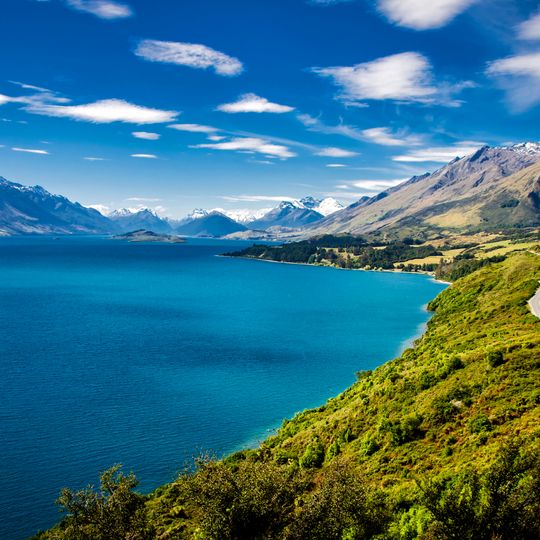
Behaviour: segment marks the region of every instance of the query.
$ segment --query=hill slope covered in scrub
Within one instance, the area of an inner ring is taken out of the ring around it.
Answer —
[[[122,476],[106,485],[100,504],[111,513],[124,509],[123,532],[113,538],[284,539],[486,539],[540,539],[540,429],[538,422],[540,411],[540,320],[531,314],[527,304],[538,288],[540,256],[523,251],[460,279],[428,305],[435,313],[424,336],[397,358],[372,371],[357,373],[358,382],[317,409],[305,410],[283,424],[277,435],[263,442],[259,449],[242,451],[220,461],[204,455],[195,460],[195,468],[181,471],[176,481],[147,496],[124,496],[124,507],[111,496],[111,485],[124,495],[135,486]],[[73,516],[38,538],[103,538],[97,518],[87,519],[89,492],[63,492],[62,504]],[[90,536],[76,535],[77,531],[91,531]]]

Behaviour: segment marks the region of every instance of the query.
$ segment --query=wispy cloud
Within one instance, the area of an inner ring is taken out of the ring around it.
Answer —
[[[201,69],[213,68],[218,75],[227,76],[236,76],[243,72],[243,64],[236,58],[227,55],[204,45],[187,43],[169,42],[146,39],[140,41],[135,51],[136,55],[141,57],[148,61],[188,66],[192,68]]]
[[[374,128],[363,130],[362,133],[366,140],[384,146],[411,146],[421,144],[419,136],[409,135],[407,136],[402,133],[393,134],[389,128],[383,127]]]
[[[246,138],[234,137],[231,141],[225,142],[220,142],[213,144],[202,144],[191,146],[189,148],[207,148],[219,150],[240,151],[247,151],[256,152],[285,159],[298,156],[293,151],[292,153],[288,147],[274,144],[259,138]]]
[[[448,106],[459,106],[460,102],[452,99],[451,95],[459,92],[464,88],[475,86],[472,82],[462,82],[457,84],[441,83],[436,82],[432,73],[432,67],[428,59],[420,53],[414,52],[405,52],[349,67],[312,68],[311,71],[323,77],[331,77],[335,84],[343,89],[337,97],[346,102],[356,102],[364,100],[389,100],[402,103],[437,104]]]
[[[276,163],[274,162],[262,160],[253,160],[254,163],[267,164],[273,165]]]
[[[272,201],[279,202],[283,201],[287,201],[291,202],[295,200],[294,198],[283,196],[285,197],[273,196],[262,196],[242,195],[237,196],[219,196],[217,197],[231,202],[249,202]]]
[[[396,25],[417,30],[426,30],[440,28],[451,22],[454,18],[467,9],[478,0],[378,0],[377,5],[379,10],[388,20]]]
[[[85,157],[82,159],[90,161],[105,161],[107,160],[103,158],[91,157]]]
[[[169,111],[149,108],[136,105],[123,100],[115,99],[110,99],[82,105],[54,105],[41,100],[34,100],[22,108],[29,113],[55,117],[64,117],[76,120],[97,123],[105,123],[118,122],[138,124],[147,124],[162,123],[174,121],[180,113],[176,111]]]
[[[368,190],[373,191],[383,191],[391,187],[394,187],[408,180],[408,178],[400,178],[402,179],[382,180],[360,180],[352,182],[352,186],[359,188]]]
[[[500,87],[506,91],[506,98],[510,109],[515,112],[522,112],[539,103],[540,103],[540,53],[532,53],[530,54],[512,56],[505,58],[499,59],[489,63],[485,71],[486,75],[495,79]]]
[[[338,199],[358,200],[363,197],[370,197],[375,195],[379,192],[353,192],[347,191],[345,192],[339,191],[335,192],[324,192],[321,194],[325,197],[332,197]]]
[[[194,124],[173,124],[166,127],[182,131],[194,132],[207,133],[213,133],[219,130],[213,127],[209,126]]]
[[[74,9],[80,11],[90,13],[100,18],[109,20],[116,19],[121,19],[130,17],[134,15],[134,13],[128,5],[116,3],[109,0],[66,0],[68,5]]]
[[[293,111],[294,107],[285,106],[270,102],[265,98],[260,97],[252,93],[250,93],[241,95],[237,101],[233,103],[223,104],[217,107],[216,110],[228,113],[246,113],[250,112],[261,113],[284,113]]]
[[[306,114],[296,116],[310,131],[315,131],[330,134],[338,134],[356,140],[368,142],[385,146],[412,146],[420,144],[420,137],[413,135],[407,135],[405,130],[401,130],[395,133],[390,130],[390,128],[384,127],[373,128],[361,130],[354,126],[345,125],[342,123],[336,126],[329,126],[325,124],[318,118],[314,118]]]
[[[469,141],[464,146],[463,143],[448,147],[435,147],[412,151],[405,155],[401,155],[392,157],[392,161],[405,162],[437,162],[448,163],[457,157],[461,158],[473,153],[484,145],[484,143]]]
[[[49,152],[43,150],[33,149],[11,148],[13,149],[11,150],[22,152],[32,153],[39,154],[49,154]]]
[[[218,141],[222,140],[226,138],[225,136],[209,135],[207,138],[210,140],[214,141]]]
[[[529,19],[521,23],[517,28],[518,38],[522,40],[540,40],[540,13],[537,13]]]
[[[51,92],[50,90],[43,88],[31,85],[30,85],[16,81],[7,81],[13,84],[17,85],[25,89],[29,89],[41,92]]]
[[[333,157],[352,157],[357,155],[359,153],[332,147],[324,148],[317,152],[314,154],[318,156]]]
[[[87,205],[86,208],[92,208],[96,210],[105,216],[108,214],[110,210],[109,206],[104,205],[100,204],[95,204],[97,205]]]
[[[159,134],[148,132],[132,132],[132,135],[137,138],[141,139],[150,140],[157,140],[159,139],[161,135]]]
[[[328,164],[325,166],[330,167],[337,168],[342,167],[346,167],[346,165],[342,164]]]
[[[141,158],[148,158],[157,159],[157,157],[156,155],[146,154],[134,154],[130,156],[132,157]]]

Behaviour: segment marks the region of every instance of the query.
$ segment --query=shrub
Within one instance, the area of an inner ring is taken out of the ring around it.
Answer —
[[[345,538],[349,540],[356,540],[372,538],[376,535],[384,532],[388,525],[390,517],[389,512],[379,492],[371,488],[365,483],[358,470],[350,463],[342,459],[335,459],[325,475],[319,489],[315,491],[302,507],[285,535],[285,540],[341,540]]]
[[[246,460],[239,463],[238,470],[234,473],[222,462],[208,456],[203,456],[198,459],[196,472],[186,471],[180,475],[177,481],[182,487],[187,497],[198,507],[201,514],[199,523],[207,538],[214,540],[255,540],[275,537],[291,520],[291,509],[297,496],[305,490],[309,482],[308,477],[298,469],[278,465],[274,462],[250,461]]]
[[[438,396],[433,400],[432,405],[432,412],[431,417],[435,422],[440,424],[445,423],[450,421],[453,417],[459,410],[453,403],[451,403],[447,396]]]
[[[308,444],[307,448],[302,456],[299,461],[300,466],[305,469],[312,468],[318,468],[323,464],[325,456],[324,447],[319,441],[315,441],[315,442]]]
[[[361,452],[365,457],[370,456],[380,449],[376,439],[371,434],[366,434],[361,441]]]
[[[495,368],[503,364],[504,362],[504,357],[502,351],[491,351],[487,353],[487,358],[486,356],[487,361],[490,366],[490,367]]]
[[[491,431],[492,428],[491,423],[487,416],[483,415],[484,414],[479,414],[469,420],[468,425],[469,429],[471,433],[476,434],[482,433],[487,431]]]

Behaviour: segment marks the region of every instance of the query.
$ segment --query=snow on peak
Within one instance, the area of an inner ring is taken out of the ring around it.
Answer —
[[[226,210],[222,208],[213,208],[210,212],[216,211],[221,213],[239,223],[245,224],[257,220],[261,218],[267,213],[274,208],[267,208],[253,211],[253,210],[244,209],[230,210]]]
[[[140,213],[149,213],[157,217],[157,214],[149,208],[145,207],[132,208],[128,207],[129,208],[121,208],[113,211],[108,214],[108,218],[118,218],[130,216]]]
[[[208,215],[208,212],[203,209],[194,209],[191,213],[186,216],[186,219],[192,220],[204,217]]]
[[[336,212],[344,208],[343,206],[332,197],[327,198],[323,199],[315,210],[319,213],[326,217],[327,216]]]
[[[520,155],[529,155],[540,154],[540,143],[528,142],[526,143],[521,143],[506,147],[502,147],[517,153]]]

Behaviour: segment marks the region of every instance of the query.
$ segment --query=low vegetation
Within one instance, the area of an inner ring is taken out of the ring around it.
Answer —
[[[176,480],[147,496],[134,495],[135,479],[114,469],[103,474],[101,491],[90,489],[77,493],[64,490],[58,502],[67,516],[56,528],[38,534],[34,539],[200,539],[217,540],[248,539],[400,540],[463,539],[540,539],[540,389],[540,320],[531,314],[527,304],[538,288],[540,256],[527,252],[513,253],[500,262],[493,260],[458,279],[427,306],[435,313],[424,336],[399,357],[372,371],[357,373],[357,383],[316,409],[306,410],[284,421],[279,432],[262,443],[258,449],[241,451],[221,461],[203,454],[179,472]],[[458,266],[472,261],[466,258],[454,262]],[[119,515],[112,523],[108,516]]]

